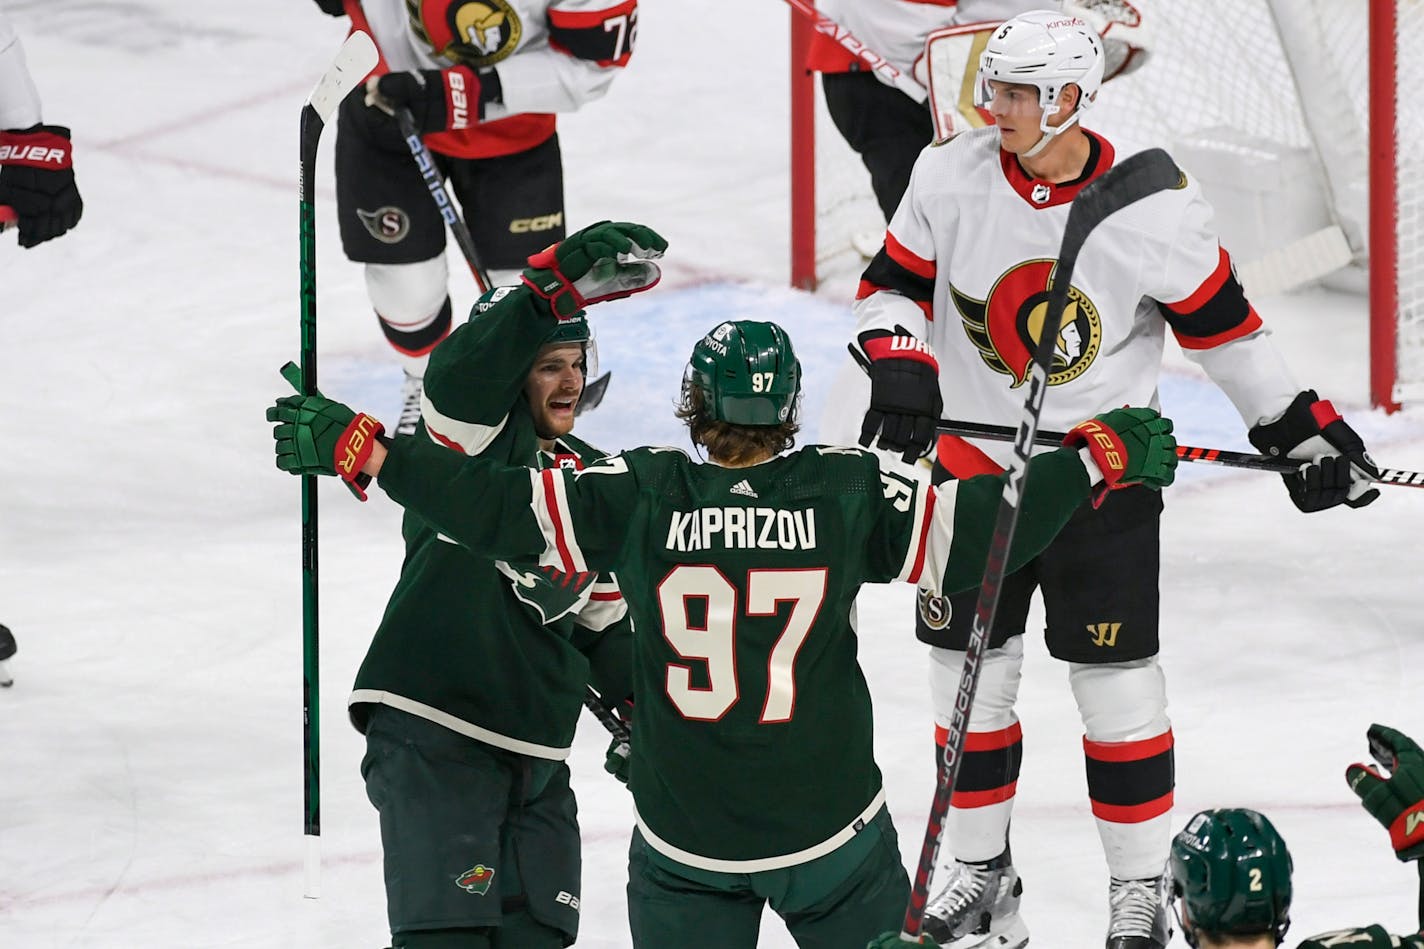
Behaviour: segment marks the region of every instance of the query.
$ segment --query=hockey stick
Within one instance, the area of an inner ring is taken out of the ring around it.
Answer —
[[[828,36],[859,59],[873,72],[918,103],[926,102],[929,92],[912,77],[905,74],[882,56],[869,48],[840,23],[818,10],[811,0],[785,0],[793,9],[809,20],[816,32]]]
[[[16,224],[18,220],[18,216],[12,207],[5,205],[0,205],[0,232],[3,232],[8,227]]]
[[[1304,461],[1273,458],[1268,456],[1227,450],[1178,445],[1177,454],[1182,461],[1193,462],[1285,474],[1298,472]],[[937,430],[942,433],[956,436],[1001,441],[1015,441],[1016,431],[1009,427],[945,419],[937,422]],[[1409,487],[1424,488],[1424,472],[1379,467],[1379,477],[1370,480],[1382,484]],[[1066,433],[1050,431],[1038,431],[1034,437],[1034,444],[1060,446]]]
[[[481,293],[493,287],[489,275],[480,262],[469,230],[460,217],[446,188],[440,171],[417,129],[411,111],[404,107],[395,109],[394,114],[402,135],[442,219],[452,232]],[[344,9],[355,30],[371,33],[370,27],[359,0],[344,0]]]
[[[615,716],[607,707],[592,686],[586,686],[583,703],[594,715],[614,739],[628,746],[631,741],[630,733],[626,725]]]
[[[308,395],[317,394],[315,219],[315,165],[322,129],[342,100],[375,66],[378,54],[370,37],[364,32],[351,33],[302,108],[300,120],[299,236],[300,264],[301,391]],[[319,689],[318,660],[317,509],[316,477],[302,476],[303,702],[304,790],[304,821],[306,840],[304,895],[310,899],[319,897],[320,848]]]
[[[902,940],[917,942],[923,924],[931,877],[938,860],[942,831],[961,764],[969,719],[985,650],[992,630],[1016,523],[1030,449],[1040,416],[1056,334],[1055,330],[1064,315],[1077,256],[1089,234],[1110,215],[1132,203],[1161,191],[1185,185],[1185,179],[1165,151],[1153,149],[1130,156],[1084,188],[1071,205],[1048,297],[1047,314],[1033,352],[1028,391],[989,548],[944,753],[901,935]]]

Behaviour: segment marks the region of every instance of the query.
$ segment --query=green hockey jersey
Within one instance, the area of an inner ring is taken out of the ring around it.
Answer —
[[[584,572],[572,577],[538,563],[481,556],[443,536],[418,514],[407,510],[403,524],[406,552],[401,574],[357,677],[348,703],[352,722],[363,731],[371,702],[396,707],[492,745],[535,757],[558,760],[568,756],[587,683],[617,702],[631,693],[631,631],[624,600],[613,577]],[[421,442],[458,462],[472,454],[506,464],[577,469],[604,456],[580,440],[565,435],[550,453],[542,453],[522,387],[552,324],[540,321],[526,300],[513,300],[463,324],[433,351],[427,371],[423,423],[414,436],[396,442]]]
[[[752,872],[800,864],[829,852],[851,837],[882,804],[881,776],[873,758],[871,700],[856,658],[855,596],[863,583],[902,580],[951,593],[979,583],[1002,487],[1001,476],[982,476],[934,489],[906,474],[881,469],[877,455],[856,449],[813,445],[745,469],[697,463],[676,448],[642,448],[611,457],[578,472],[505,469],[488,459],[465,460],[411,440],[390,449],[378,482],[390,496],[472,550],[503,558],[532,558],[565,574],[614,569],[634,618],[635,707],[630,782],[640,828],[655,850],[691,866],[727,872]],[[1076,453],[1064,450],[1039,455],[1031,464],[1009,567],[1015,569],[1041,550],[1088,495],[1089,476]]]
[[[1392,935],[1379,925],[1372,925],[1366,928],[1348,929],[1320,934],[1300,942],[1299,949],[1424,949],[1424,934],[1403,936]]]

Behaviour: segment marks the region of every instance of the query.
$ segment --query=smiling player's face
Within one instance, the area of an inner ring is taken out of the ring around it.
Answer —
[[[524,391],[533,415],[537,434],[543,439],[553,439],[569,433],[574,428],[574,413],[584,385],[584,351],[581,343],[563,343],[544,347],[539,353],[527,379]]]

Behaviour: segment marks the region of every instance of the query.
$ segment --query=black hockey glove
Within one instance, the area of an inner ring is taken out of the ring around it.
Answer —
[[[871,386],[870,404],[863,421],[859,443],[868,448],[879,432],[877,447],[901,453],[905,463],[912,463],[927,453],[935,440],[936,428],[943,406],[939,385],[937,360],[928,344],[906,332],[896,335],[884,330],[870,330],[859,337],[860,350],[868,357]]]
[[[1253,426],[1247,434],[1252,445],[1270,457],[1300,459],[1303,463],[1299,471],[1282,476],[1293,502],[1303,512],[1320,511],[1343,503],[1353,508],[1363,507],[1375,500],[1379,493],[1370,480],[1378,477],[1379,472],[1366,452],[1362,439],[1340,416],[1329,401],[1319,399],[1314,390],[1305,390],[1297,395],[1280,418]]]
[[[480,77],[469,67],[459,66],[448,69],[394,72],[368,78],[366,85],[365,104],[392,115],[400,108],[407,108],[413,117],[417,130],[423,134],[469,129],[483,118],[482,86]]]
[[[325,13],[331,16],[344,16],[345,12],[342,0],[315,0],[316,5]]]
[[[1424,857],[1424,753],[1412,739],[1397,730],[1374,723],[1366,732],[1372,757],[1389,773],[1387,777],[1374,767],[1356,763],[1347,767],[1346,778],[1351,788],[1361,799],[1366,810],[1389,831],[1392,845],[1399,860],[1410,861]]]
[[[22,247],[28,248],[60,236],[77,224],[82,214],[83,204],[75,183],[69,128],[37,124],[26,129],[0,131],[0,205],[12,206],[18,218],[19,242]]]

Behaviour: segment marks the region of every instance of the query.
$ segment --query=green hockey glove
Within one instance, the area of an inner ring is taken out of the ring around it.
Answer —
[[[1099,506],[1109,491],[1136,484],[1157,490],[1173,483],[1178,460],[1172,422],[1151,409],[1138,407],[1110,410],[1076,426],[1067,433],[1063,445],[1070,447],[1085,447],[1104,477],[1104,481],[1093,489],[1093,505]]]
[[[551,313],[561,320],[569,319],[587,305],[626,296],[649,289],[660,280],[660,269],[653,260],[663,255],[668,243],[650,228],[633,223],[601,221],[578,231],[528,259],[529,267],[523,273],[522,281],[548,302]]]
[[[1424,857],[1424,753],[1412,739],[1397,730],[1373,723],[1367,732],[1372,757],[1390,773],[1386,777],[1377,768],[1357,763],[1347,767],[1346,778],[1351,788],[1361,799],[1366,810],[1389,831],[1392,845],[1399,861],[1411,861]]]
[[[899,947],[918,945],[927,946],[933,946],[937,945],[926,935],[922,934],[915,940],[904,938],[902,933],[897,931],[891,931],[880,934],[868,943],[866,949],[899,949]]]
[[[628,785],[628,773],[631,751],[630,743],[614,738],[611,742],[606,754],[604,766],[605,770],[623,784]]]
[[[275,458],[278,469],[299,475],[335,475],[341,477],[361,501],[366,500],[365,488],[371,479],[361,471],[384,427],[380,422],[368,415],[354,413],[349,407],[318,395],[308,396],[296,395],[279,398],[266,412],[267,421],[277,423],[273,431]]]

